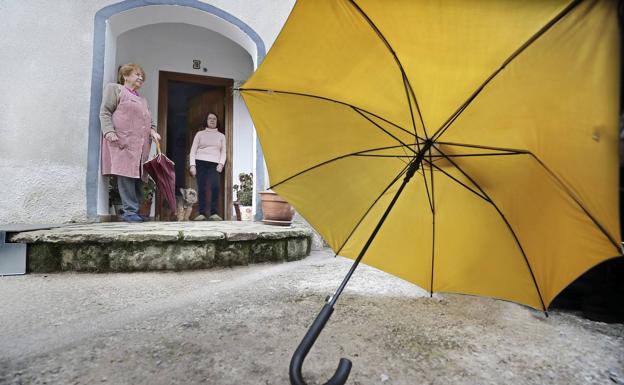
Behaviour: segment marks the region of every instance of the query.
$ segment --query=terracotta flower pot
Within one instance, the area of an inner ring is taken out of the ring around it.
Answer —
[[[287,226],[291,224],[295,211],[293,207],[285,200],[272,190],[267,190],[259,193],[261,197],[261,205],[263,213],[263,223],[267,224]]]

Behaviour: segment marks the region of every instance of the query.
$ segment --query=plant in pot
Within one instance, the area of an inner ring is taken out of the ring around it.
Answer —
[[[155,195],[156,188],[156,184],[154,180],[150,177],[148,177],[148,182],[143,185],[143,193],[141,205],[139,209],[139,214],[146,217],[149,217],[151,212],[152,202]]]
[[[111,210],[111,214],[122,216],[122,204],[117,182],[117,178],[112,175],[109,179],[108,191],[109,195],[109,199]],[[148,183],[143,184],[143,193],[141,205],[139,209],[139,214],[145,216],[149,216],[153,199],[156,189],[156,185],[152,178],[148,178]]]
[[[262,222],[266,224],[285,226],[289,226],[292,222],[295,211],[293,207],[284,199],[275,192],[269,189],[260,193],[263,216]]]
[[[253,173],[239,173],[239,180],[240,184],[233,185],[233,188],[236,194],[236,200],[234,204],[237,219],[248,220],[252,220],[252,210],[253,186]]]

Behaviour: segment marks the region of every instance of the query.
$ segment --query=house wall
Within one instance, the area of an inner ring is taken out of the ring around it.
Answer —
[[[274,0],[236,1],[153,0],[115,1],[94,0],[86,2],[63,0],[52,2],[3,2],[0,8],[0,47],[2,54],[0,65],[0,81],[4,86],[0,92],[0,223],[57,223],[87,220],[87,178],[89,123],[92,100],[91,83],[94,65],[95,24],[95,14],[107,6],[165,4],[173,7],[173,3],[196,8],[202,4],[208,4],[221,16],[230,16],[244,23],[259,35],[267,50],[273,42],[295,1]],[[111,77],[110,63],[119,61],[107,52],[104,59],[104,77]],[[112,30],[102,39],[101,44],[115,38]],[[248,118],[240,118],[241,124],[249,124]],[[156,77],[148,75],[151,81]]]

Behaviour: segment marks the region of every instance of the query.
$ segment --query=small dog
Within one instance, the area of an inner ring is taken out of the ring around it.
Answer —
[[[194,189],[190,188],[180,188],[181,196],[176,196],[176,215],[178,221],[189,221],[193,205],[198,201],[198,197],[197,193]]]

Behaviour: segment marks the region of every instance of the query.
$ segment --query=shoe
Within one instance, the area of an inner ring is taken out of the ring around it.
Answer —
[[[137,214],[125,214],[122,216],[122,220],[125,222],[143,222],[144,220]]]
[[[208,219],[210,221],[220,221],[224,220],[219,216],[220,215],[215,214],[211,215]]]
[[[193,220],[196,221],[204,221],[208,219],[202,214],[197,215]]]

